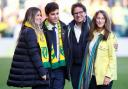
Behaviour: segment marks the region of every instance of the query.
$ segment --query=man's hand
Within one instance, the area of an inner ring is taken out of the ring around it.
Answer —
[[[116,42],[114,45],[115,50],[117,51],[118,49],[118,44]]]

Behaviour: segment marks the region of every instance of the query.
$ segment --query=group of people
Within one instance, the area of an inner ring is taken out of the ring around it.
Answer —
[[[59,8],[58,4],[54,2],[49,2],[45,7],[45,12],[47,17],[43,22],[42,19],[41,10],[36,7],[30,7],[26,12],[25,17],[23,21],[16,48],[13,57],[13,59],[9,75],[7,82],[7,85],[11,86],[20,87],[32,87],[32,89],[64,89],[65,79],[70,80],[73,87],[73,89],[112,89],[113,80],[117,80],[117,72],[116,53],[117,47],[116,36],[112,33],[111,28],[111,23],[109,18],[105,11],[101,10],[97,11],[94,16],[92,20],[87,15],[86,11],[86,7],[80,3],[73,4],[71,9],[71,13],[74,19],[67,25],[59,19]]]

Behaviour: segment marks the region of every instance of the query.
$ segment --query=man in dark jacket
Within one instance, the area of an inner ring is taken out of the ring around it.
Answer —
[[[68,62],[68,67],[69,75],[70,75],[73,88],[74,89],[78,89],[78,87],[80,72],[81,68],[83,59],[84,57],[84,53],[86,46],[88,34],[90,22],[90,20],[86,13],[86,8],[80,3],[76,3],[72,5],[71,12],[74,18],[74,20],[69,23],[68,28],[69,32],[68,33],[68,37],[69,51],[70,49],[69,53],[68,60],[67,64]]]
[[[65,80],[66,64],[66,56],[67,43],[66,41],[67,37],[66,39],[67,35],[66,37],[67,32],[66,30],[66,26],[63,22],[59,20],[59,8],[58,4],[54,2],[52,2],[48,3],[45,7],[45,11],[47,18],[43,23],[43,30],[46,37],[47,42],[48,46],[49,54],[50,60],[49,58],[51,65],[51,67],[49,68],[51,72],[50,73],[50,89],[64,89]]]

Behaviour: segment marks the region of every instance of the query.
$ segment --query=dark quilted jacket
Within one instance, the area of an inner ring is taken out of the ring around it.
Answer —
[[[39,44],[37,42],[37,38],[34,30],[30,28],[25,28],[27,29],[23,29],[20,34],[19,40],[16,47],[13,57],[12,63],[9,75],[7,82],[7,85],[11,86],[20,87],[30,87],[40,85],[49,84],[49,80],[44,80],[40,77],[42,76],[46,74],[47,74],[47,78],[48,77],[48,73],[47,69],[44,69],[42,65],[40,51]]]

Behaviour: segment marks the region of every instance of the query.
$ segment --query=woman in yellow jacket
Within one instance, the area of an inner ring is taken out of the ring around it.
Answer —
[[[92,21],[89,34],[88,43],[87,47],[86,47],[84,60],[82,66],[80,79],[79,84],[79,89],[111,89],[112,87],[113,80],[116,80],[117,78],[117,64],[116,55],[115,51],[117,50],[117,43],[115,35],[112,33],[111,28],[111,23],[109,18],[106,12],[102,10],[98,10],[100,11],[97,11],[92,20]]]

